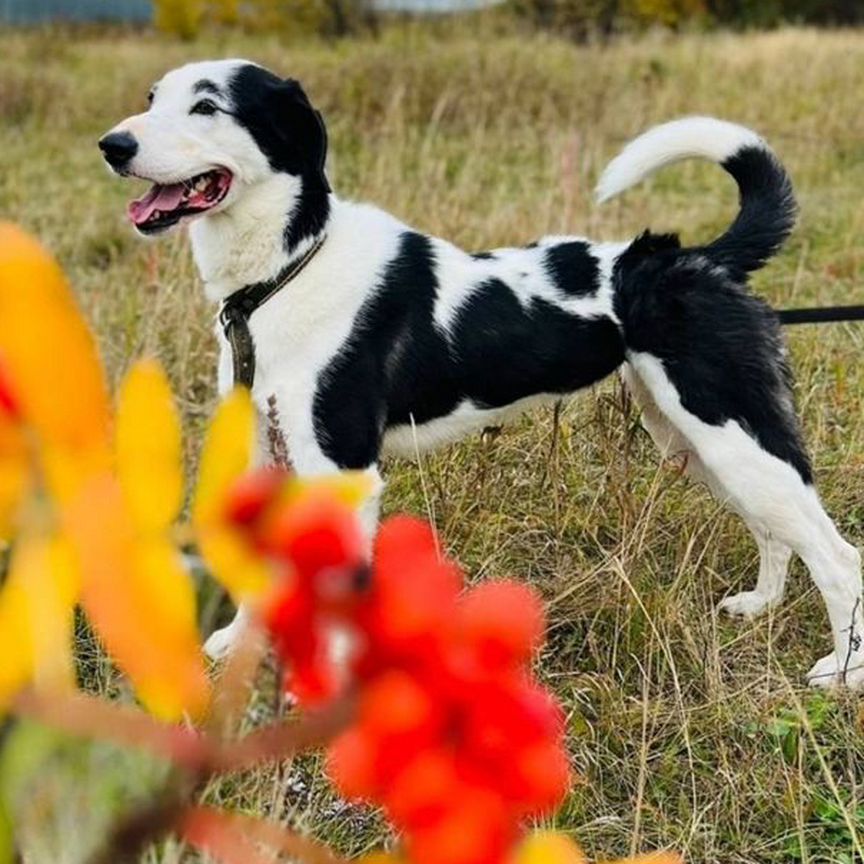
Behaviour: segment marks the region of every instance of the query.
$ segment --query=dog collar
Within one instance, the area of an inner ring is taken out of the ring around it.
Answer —
[[[223,301],[219,315],[219,320],[226,338],[231,348],[233,369],[233,382],[235,387],[241,385],[251,390],[254,380],[256,363],[253,339],[248,325],[249,319],[255,311],[299,275],[323,245],[326,235],[322,234],[302,257],[288,264],[274,279],[248,285],[233,293]]]

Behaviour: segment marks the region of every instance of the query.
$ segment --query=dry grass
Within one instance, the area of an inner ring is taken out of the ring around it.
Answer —
[[[683,165],[603,209],[593,205],[589,192],[601,167],[625,139],[655,121],[688,112],[712,113],[755,126],[773,142],[795,179],[802,207],[801,225],[781,257],[759,276],[756,289],[779,305],[863,300],[864,115],[860,110],[864,33],[781,32],[768,35],[652,37],[603,49],[490,33],[442,38],[404,27],[375,42],[288,45],[239,37],[188,46],[145,36],[70,38],[65,34],[0,34],[0,212],[37,231],[58,254],[71,276],[115,378],[142,351],[159,355],[172,377],[191,433],[212,408],[214,348],[207,309],[182,236],[147,245],[135,240],[121,217],[129,187],[105,175],[94,144],[100,132],[142,105],[150,81],[165,69],[193,57],[245,54],[302,79],[330,122],[332,181],[343,195],[375,200],[416,225],[474,248],[526,241],[545,232],[577,232],[614,240],[644,228],[683,229],[684,240],[705,239],[730,220],[735,190],[715,167]],[[516,573],[536,584],[548,600],[552,627],[540,668],[568,706],[574,762],[585,780],[556,819],[602,858],[636,849],[674,845],[695,862],[859,861],[864,840],[864,743],[856,699],[823,697],[802,689],[803,672],[830,647],[825,612],[800,565],[795,565],[787,602],[770,617],[743,625],[716,617],[714,603],[755,580],[756,552],[743,526],[669,466],[661,467],[618,385],[610,382],[564,407],[557,425],[552,410],[536,412],[493,440],[472,440],[423,461],[424,486],[416,466],[390,464],[386,507],[432,514],[448,545],[477,579]],[[790,331],[799,399],[822,493],[844,534],[855,543],[864,540],[864,330],[859,326],[827,326]],[[332,808],[321,786],[297,791],[297,773],[273,770],[212,789],[213,798],[287,818],[356,851],[377,840],[378,828],[364,814]],[[212,625],[217,597],[203,588],[205,626]],[[91,680],[114,686],[104,667],[90,663]],[[169,847],[152,858],[175,862],[181,853]]]

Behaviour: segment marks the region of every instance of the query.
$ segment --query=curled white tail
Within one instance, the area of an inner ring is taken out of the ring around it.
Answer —
[[[683,118],[655,126],[626,145],[622,152],[606,167],[596,187],[596,197],[602,203],[638,183],[661,167],[689,158],[699,158],[721,163],[745,147],[765,147],[765,143],[757,134],[743,126],[709,117],[694,116]]]

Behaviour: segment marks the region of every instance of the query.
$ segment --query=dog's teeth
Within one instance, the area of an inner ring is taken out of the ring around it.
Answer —
[[[205,176],[201,176],[195,181],[194,186],[195,190],[199,192],[203,192],[207,188],[209,181]]]

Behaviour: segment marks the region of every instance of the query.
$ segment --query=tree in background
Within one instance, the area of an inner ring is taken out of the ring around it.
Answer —
[[[239,21],[239,0],[209,0],[207,12],[217,24],[225,26],[231,26],[236,25]]]
[[[194,39],[204,26],[228,27],[239,26],[250,32],[279,31],[317,34],[328,37],[344,37],[366,30],[375,31],[377,22],[369,0],[246,0],[242,3],[238,0],[154,0],[154,21],[158,30],[185,39]]]
[[[713,19],[720,23],[729,24],[736,26],[774,26],[784,23],[807,23],[821,25],[848,25],[864,22],[864,2],[860,0],[707,0],[708,11]]]
[[[550,29],[581,42],[596,37],[604,38],[614,33],[649,26],[680,27],[687,24],[706,25],[714,24],[735,27],[772,27],[787,23],[800,23],[820,25],[850,25],[864,22],[864,0],[507,0],[507,6],[519,16],[539,29]]]
[[[154,23],[159,30],[188,40],[194,39],[198,34],[202,24],[204,13],[203,0],[154,0]]]
[[[675,28],[692,21],[705,20],[708,11],[704,0],[509,0],[508,5],[519,16],[539,28],[553,30],[577,41],[582,42],[594,37],[607,37],[618,31],[642,26],[659,25]]]

